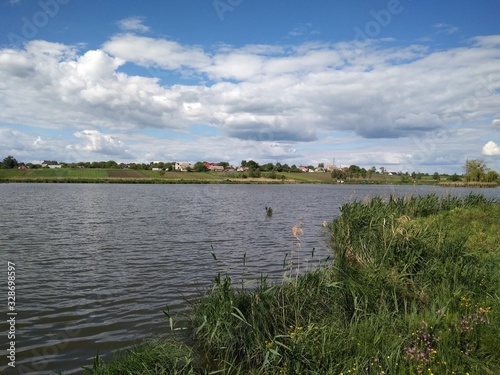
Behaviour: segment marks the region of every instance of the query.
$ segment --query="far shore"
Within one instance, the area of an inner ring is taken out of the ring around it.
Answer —
[[[378,184],[401,185],[431,185],[445,187],[456,187],[487,188],[498,187],[497,183],[454,181],[433,178],[433,176],[425,176],[415,180],[397,175],[374,174],[369,178],[354,178],[343,180],[333,179],[330,173],[319,172],[285,173],[276,172],[271,174],[263,172],[260,177],[249,177],[244,174],[238,173],[212,172],[193,172],[134,170],[100,169],[79,169],[61,168],[58,169],[0,170],[0,183],[106,183],[143,184]]]

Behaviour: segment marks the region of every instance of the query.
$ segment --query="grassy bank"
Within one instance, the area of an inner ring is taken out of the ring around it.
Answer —
[[[192,330],[188,340],[150,343],[144,344],[107,365],[99,360],[85,373],[96,374],[338,374],[498,374],[500,345],[500,205],[475,194],[460,198],[429,196],[392,198],[387,201],[378,198],[346,204],[341,207],[341,216],[330,223],[331,243],[335,258],[332,264],[298,277],[290,268],[280,285],[268,285],[264,278],[255,290],[249,291],[231,283],[230,277],[217,274],[211,290],[195,304],[191,316]],[[300,247],[300,227],[291,232]]]
[[[441,182],[440,181],[439,186],[446,187],[459,187],[478,188],[494,188],[498,186],[498,182],[472,182],[458,181],[454,182],[448,181],[450,182]]]
[[[311,173],[282,173],[262,172],[259,177],[249,177],[248,173],[220,172],[190,172],[141,170],[105,169],[94,168],[80,169],[63,168],[57,169],[49,169],[12,170],[0,169],[0,182],[49,183],[123,183],[162,184],[195,183],[214,183],[267,184],[272,183],[279,184],[283,183],[294,184],[298,183],[319,184],[334,184],[338,181],[332,178],[330,173],[317,172]],[[429,176],[424,176],[418,180],[406,179],[396,175],[373,174],[370,178],[354,178],[345,180],[345,184],[372,184],[423,185],[437,185],[438,181]],[[449,187],[458,186],[481,187],[496,187],[497,183],[472,183],[468,185],[464,182],[443,182],[438,185]]]

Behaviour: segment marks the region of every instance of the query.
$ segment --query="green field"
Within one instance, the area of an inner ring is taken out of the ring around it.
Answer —
[[[43,179],[52,178],[59,179],[63,178],[76,179],[93,179],[108,178],[109,176],[108,171],[103,169],[64,169],[37,169],[28,171],[24,176],[26,178],[39,179],[37,178]]]
[[[330,173],[315,172],[311,173],[300,173],[262,172],[260,177],[250,177],[247,172],[240,173],[208,172],[192,172],[137,170],[127,169],[104,169],[92,168],[80,169],[63,168],[59,169],[44,169],[18,170],[0,169],[0,182],[44,182],[97,183],[101,182],[106,183],[238,183],[266,184],[271,183],[295,183],[334,184],[338,181],[332,178]],[[475,183],[439,181],[430,176],[423,176],[415,181],[407,176],[373,174],[370,178],[354,178],[345,180],[345,184],[397,184],[438,185],[447,186],[496,187],[497,183]]]

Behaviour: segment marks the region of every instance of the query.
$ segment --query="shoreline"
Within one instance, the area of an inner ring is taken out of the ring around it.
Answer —
[[[0,183],[99,183],[109,184],[113,183],[132,184],[317,184],[340,185],[387,185],[416,186],[438,186],[447,188],[454,187],[485,188],[491,188],[499,186],[497,182],[441,181],[430,176],[425,176],[421,179],[411,180],[404,179],[398,175],[375,175],[368,178],[350,178],[342,181],[332,178],[331,174],[322,172],[305,173],[277,172],[261,172],[260,177],[253,177],[237,173],[209,172],[181,172],[175,171],[161,172],[146,170],[86,169],[76,169],[63,168],[57,169],[5,170],[0,170]]]

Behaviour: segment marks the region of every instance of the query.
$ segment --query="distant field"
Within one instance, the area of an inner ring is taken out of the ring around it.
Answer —
[[[24,177],[32,179],[42,178],[50,178],[85,179],[92,179],[109,178],[108,171],[104,169],[62,169],[39,169],[31,170],[26,173]]]
[[[25,170],[16,170],[4,169],[0,169],[0,179],[7,179],[21,177],[28,172]]]
[[[159,179],[178,180],[203,181],[212,181],[223,180],[231,177],[231,174],[227,173],[215,172],[187,172],[169,171],[162,174],[157,171],[140,171],[147,175],[151,178]]]
[[[73,169],[67,168],[49,169],[16,170],[0,169],[0,181],[7,182],[71,182],[136,183],[264,183],[336,183],[329,173],[316,172],[312,173],[288,173],[276,172],[276,179],[262,178],[243,178],[241,173],[207,172],[186,172],[170,171],[164,172],[147,170],[99,169],[88,168],[84,169]],[[351,184],[402,184],[402,176],[395,176],[375,174],[369,178],[349,179],[344,182]],[[407,184],[430,185],[437,185],[438,181],[429,176],[424,176],[420,179],[415,181],[409,177]],[[262,173],[262,176],[267,176],[267,173]],[[447,182],[441,181],[444,186]],[[285,180],[281,181],[284,175]]]
[[[111,178],[133,179],[150,178],[147,174],[143,173],[143,171],[133,170],[128,170],[110,169],[112,170],[107,170],[108,176]]]
[[[303,173],[283,173],[277,172],[277,177],[284,175],[287,179],[291,180],[295,180],[300,182],[323,183],[331,183],[334,181],[332,178],[330,173],[319,172]]]

